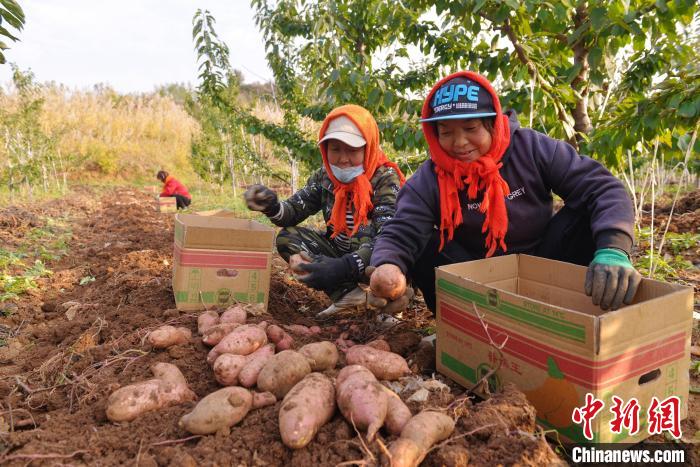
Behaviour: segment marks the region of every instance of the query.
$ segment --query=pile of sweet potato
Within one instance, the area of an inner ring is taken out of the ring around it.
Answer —
[[[303,448],[311,442],[321,427],[333,418],[337,407],[345,418],[372,441],[380,429],[399,438],[389,446],[388,463],[395,466],[418,465],[433,444],[449,436],[454,428],[454,420],[440,412],[422,412],[414,416],[398,395],[382,384],[379,380],[395,380],[410,373],[407,363],[400,355],[391,352],[386,341],[374,341],[367,344],[342,346],[347,365],[338,372],[336,368],[341,358],[336,342],[322,340],[297,347],[292,334],[306,337],[319,335],[320,328],[295,325],[281,327],[263,322],[249,323],[244,307],[234,305],[220,315],[214,311],[203,312],[198,318],[197,326],[203,342],[212,347],[207,356],[216,380],[223,387],[201,399],[191,411],[180,419],[179,426],[192,434],[205,435],[228,429],[243,420],[250,410],[282,401],[279,408],[279,429],[283,443],[293,449]],[[107,417],[115,422],[132,420],[145,412],[197,399],[175,365],[160,363],[152,367],[156,378],[121,388],[109,396]],[[148,341],[157,349],[189,342],[192,338],[189,329],[164,326],[148,334]]]

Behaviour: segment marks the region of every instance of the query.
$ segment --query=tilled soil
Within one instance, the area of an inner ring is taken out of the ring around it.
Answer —
[[[55,274],[40,281],[40,289],[20,298],[9,317],[0,317],[7,345],[0,347],[0,461],[4,465],[72,464],[81,465],[297,465],[375,465],[382,456],[381,443],[366,443],[338,413],[308,447],[294,452],[283,445],[276,424],[280,403],[252,412],[228,433],[192,437],[176,423],[195,403],[189,403],[146,414],[130,423],[111,424],[105,417],[106,398],[118,387],[151,377],[150,366],[158,361],[176,364],[199,399],[219,388],[206,361],[207,348],[197,336],[191,343],[154,352],[144,340],[149,331],[165,323],[186,326],[196,335],[196,314],[175,310],[171,286],[173,216],[156,213],[153,201],[147,194],[129,189],[115,189],[98,198],[89,190],[77,190],[71,197],[44,205],[12,208],[0,211],[0,239],[9,244],[20,241],[29,226],[40,224],[46,216],[68,216],[73,229],[69,255],[49,266]],[[429,453],[423,465],[550,465],[561,461],[535,427],[535,414],[522,393],[511,387],[487,402],[477,403],[460,397],[458,388],[453,385],[432,390],[427,400],[408,404],[414,413],[428,407],[446,411],[458,419],[454,436]],[[283,260],[276,258],[268,313],[254,319],[285,324],[320,324],[324,330],[320,337],[333,340],[343,333],[358,343],[385,336],[393,350],[406,356],[414,372],[429,372],[435,356],[419,345],[419,331],[432,323],[424,307],[417,306],[405,314],[406,323],[383,333],[364,316],[342,316],[330,322],[316,323],[312,315],[328,305],[326,298],[286,276]]]

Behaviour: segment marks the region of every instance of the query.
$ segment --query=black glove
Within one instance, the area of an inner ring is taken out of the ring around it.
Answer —
[[[584,289],[587,295],[591,296],[594,305],[598,305],[604,310],[617,310],[623,303],[630,304],[643,277],[634,268],[626,254],[622,251],[614,248],[606,248],[597,250],[587,272]]]
[[[359,275],[359,266],[357,262],[359,258],[356,254],[350,253],[338,258],[321,255],[312,255],[313,262],[300,264],[298,268],[308,273],[297,278],[308,286],[318,290],[329,291],[335,290],[343,283],[352,280],[356,280]]]
[[[248,188],[244,194],[244,198],[246,202],[248,209],[261,212],[267,216],[274,216],[279,212],[280,204],[276,193],[272,190],[263,185],[253,185]]]

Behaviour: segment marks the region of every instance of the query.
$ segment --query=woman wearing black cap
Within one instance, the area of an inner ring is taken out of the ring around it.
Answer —
[[[606,310],[613,310],[632,301],[641,277],[631,264],[629,256],[633,240],[633,206],[621,182],[595,160],[580,155],[568,144],[527,128],[521,128],[514,111],[502,112],[498,97],[487,79],[475,73],[463,71],[446,77],[434,86],[424,103],[421,122],[431,156],[407,182],[398,197],[395,218],[385,226],[372,255],[371,266],[382,268],[382,274],[372,274],[371,289],[377,295],[391,283],[406,284],[406,275],[422,290],[428,307],[435,312],[435,266],[513,253],[522,253],[589,266],[584,288],[595,304]],[[564,200],[565,206],[553,215],[553,192]]]

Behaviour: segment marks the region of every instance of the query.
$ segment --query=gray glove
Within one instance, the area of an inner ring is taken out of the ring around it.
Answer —
[[[604,310],[616,310],[623,304],[631,304],[642,278],[639,272],[635,270],[627,255],[623,251],[612,248],[604,248],[596,251],[593,259],[588,268],[585,283],[585,293],[592,297],[593,305],[598,305]]]
[[[280,204],[276,193],[272,190],[263,185],[253,185],[248,188],[244,194],[244,198],[248,209],[261,212],[269,217],[270,216],[274,216],[279,210]]]

